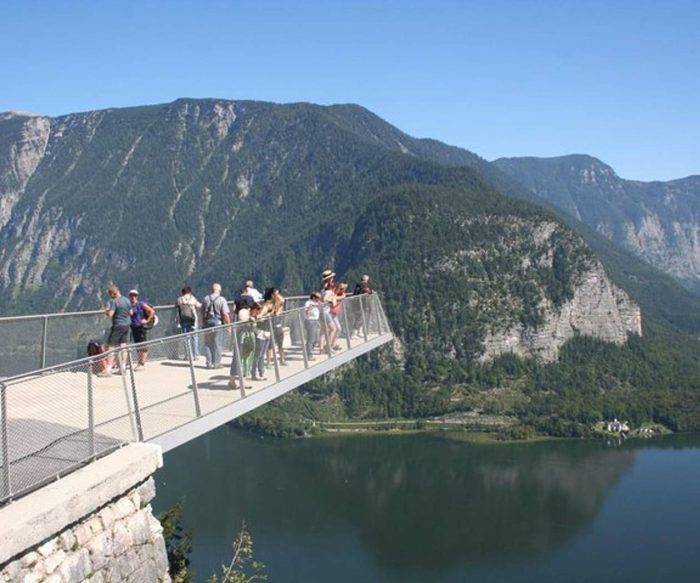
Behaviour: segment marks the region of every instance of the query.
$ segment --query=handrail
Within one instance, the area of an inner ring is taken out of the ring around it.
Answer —
[[[0,316],[0,323],[16,321],[33,320],[40,320],[46,318],[75,317],[76,316],[95,316],[104,315],[104,309],[98,310],[90,310],[70,312],[61,312],[38,314],[29,314],[14,316]],[[176,303],[152,306],[156,310],[166,310],[176,308]],[[306,299],[309,296],[285,296],[286,301]],[[229,307],[234,304],[234,300],[227,300]]]
[[[32,371],[45,368],[49,359],[56,364],[62,364],[73,360],[77,350],[83,349],[90,337],[100,338],[105,334],[109,324],[103,310],[89,310],[74,312],[59,312],[55,313],[0,317],[0,334],[5,340],[0,347],[0,378],[13,374]],[[159,336],[168,329],[176,323],[176,304],[155,305],[154,308],[160,313],[162,325],[153,333]],[[62,335],[67,333],[61,329],[68,318],[77,318],[77,322],[70,330],[71,337],[67,339]],[[307,296],[288,296],[285,301],[292,302],[306,299]],[[16,353],[24,356],[24,363],[20,364],[11,357]],[[27,325],[26,335],[17,332],[17,326]],[[3,367],[2,359],[6,354],[7,358]],[[234,301],[228,301],[230,307]],[[14,345],[10,339],[15,339]]]
[[[130,343],[123,347],[115,347],[98,355],[85,357],[63,363],[41,368],[16,375],[2,378],[4,384],[9,385],[17,381],[39,375],[44,375],[56,371],[60,371],[70,367],[88,363],[93,363],[100,360],[114,356],[125,350],[137,348],[144,349],[163,344],[175,338],[189,337],[196,337],[203,334],[207,328],[200,328],[195,331],[187,333],[180,333],[143,342],[138,344]],[[239,322],[232,322],[217,327],[218,330],[229,331],[234,326],[243,323]],[[304,308],[293,308],[289,310],[283,310],[282,315],[291,314]],[[97,312],[78,312],[75,314],[87,314],[94,315],[105,314],[102,310]],[[305,296],[290,296],[284,300],[296,300],[305,298]],[[265,321],[274,317],[273,315],[268,315],[256,321]],[[155,310],[160,307],[154,306]],[[230,306],[234,302],[229,302]],[[166,306],[172,308],[175,306]]]

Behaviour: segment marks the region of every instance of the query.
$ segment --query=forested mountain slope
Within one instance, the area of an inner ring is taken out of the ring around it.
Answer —
[[[518,199],[531,195],[477,155],[436,142],[411,138],[358,106],[276,105],[262,102],[182,99],[170,104],[73,114],[57,118],[11,114],[0,115],[0,292],[6,300],[2,311],[25,312],[99,307],[109,283],[138,288],[152,302],[170,302],[185,283],[202,292],[213,279],[221,281],[227,295],[251,274],[260,285],[277,285],[292,293],[316,288],[321,269],[330,265],[345,279],[369,271],[386,299],[386,309],[400,339],[396,358],[374,356],[346,373],[343,386],[323,385],[342,399],[345,415],[422,415],[481,407],[469,391],[514,390],[520,395],[503,412],[526,420],[540,407],[529,423],[538,426],[555,396],[586,379],[585,390],[599,396],[598,416],[613,401],[620,412],[639,405],[643,393],[652,401],[645,409],[648,418],[659,418],[661,404],[676,415],[680,404],[651,384],[657,377],[619,378],[629,368],[614,366],[604,377],[586,376],[587,362],[562,364],[560,356],[594,349],[604,362],[635,362],[634,347],[653,355],[651,367],[677,383],[673,398],[697,399],[696,361],[687,354],[667,367],[653,362],[667,363],[672,346],[661,348],[655,339],[667,333],[674,347],[682,336],[662,329],[657,333],[642,322],[638,304],[612,280],[579,235],[550,212]],[[560,412],[581,396],[575,391],[554,407]],[[565,415],[568,423],[583,423],[576,406]],[[563,371],[572,378],[568,385],[552,381]],[[693,423],[670,417],[682,429]],[[356,384],[372,389],[357,393]],[[611,387],[621,391],[608,398]]]

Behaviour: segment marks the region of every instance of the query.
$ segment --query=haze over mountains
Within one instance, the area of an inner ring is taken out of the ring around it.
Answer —
[[[633,252],[641,258],[676,278],[692,290],[700,291],[700,176],[691,176],[666,182],[645,182],[621,179],[608,164],[586,155],[571,155],[553,158],[501,158],[492,163],[540,197],[595,229],[609,239]]]
[[[649,321],[697,333],[697,298],[686,294],[661,274],[617,250],[598,249],[596,236],[533,204],[537,196],[500,170],[473,153],[432,140],[413,139],[360,106],[279,105],[261,102],[181,99],[169,104],[73,114],[56,118],[18,114],[0,114],[0,293],[9,300],[2,311],[26,312],[100,307],[107,284],[138,288],[152,302],[171,302],[184,283],[202,292],[212,280],[221,280],[228,295],[250,274],[262,285],[280,285],[287,293],[312,290],[326,265],[351,280],[366,271],[372,274],[403,347],[395,366],[367,368],[358,383],[376,387],[371,398],[345,384],[344,407],[354,415],[401,415],[420,415],[475,407],[470,387],[494,388],[502,381],[500,355],[531,357],[538,366],[561,359],[551,373],[578,375],[578,383],[542,389],[545,378],[520,365],[507,374],[534,382],[529,402],[547,400],[563,386],[606,386],[594,408],[599,416],[611,403],[624,408],[628,393],[653,382],[656,374],[676,378],[680,367],[689,372],[696,363],[684,360],[649,367],[649,378],[633,381],[612,368],[586,385],[580,385],[582,363],[566,362],[566,353],[592,349],[580,339],[593,338],[610,345],[597,356],[637,362],[628,334],[649,354],[659,347],[643,327],[639,304]],[[680,411],[677,395],[664,392],[646,392],[645,416],[662,406]],[[580,423],[574,406],[566,423]],[[492,373],[474,372],[494,360]],[[603,256],[601,263],[581,235]],[[685,391],[697,388],[679,380]],[[657,305],[660,294],[672,299]],[[635,364],[638,376],[648,369]]]

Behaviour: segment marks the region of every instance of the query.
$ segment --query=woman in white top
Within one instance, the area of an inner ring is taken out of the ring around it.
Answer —
[[[319,324],[322,307],[320,294],[313,292],[305,304],[305,321],[306,343],[306,353],[309,360],[315,359],[312,353],[313,347],[319,339]]]

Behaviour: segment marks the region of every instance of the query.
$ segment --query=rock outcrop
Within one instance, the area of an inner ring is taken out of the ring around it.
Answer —
[[[563,344],[577,335],[589,336],[617,344],[625,344],[629,334],[642,335],[641,310],[626,292],[611,282],[600,265],[596,264],[588,271],[584,272],[575,288],[573,297],[559,307],[554,306],[551,301],[543,302],[544,322],[536,327],[528,327],[519,323],[506,329],[489,332],[483,342],[484,352],[480,360],[484,362],[509,353],[525,357],[533,357],[542,362],[555,361]]]

